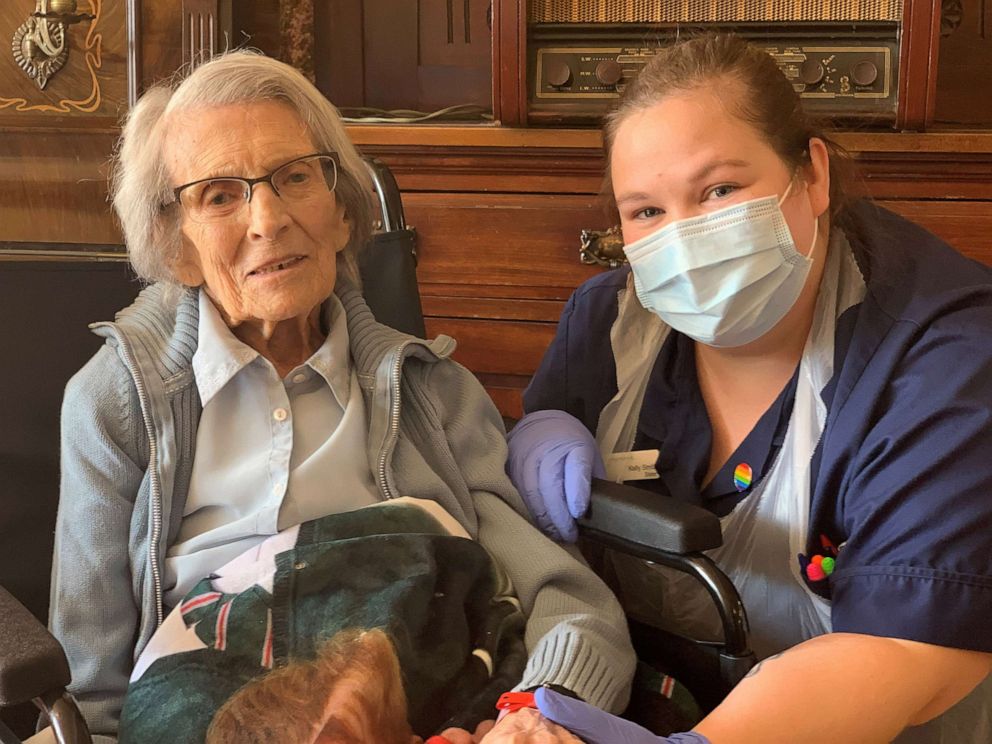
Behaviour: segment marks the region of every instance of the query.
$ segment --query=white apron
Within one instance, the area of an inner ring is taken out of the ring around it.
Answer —
[[[751,646],[760,660],[831,630],[830,603],[810,590],[801,577],[797,556],[805,551],[810,509],[810,463],[826,423],[827,409],[819,394],[833,376],[835,326],[842,313],[862,301],[867,288],[844,235],[835,230],[820,287],[811,330],[800,363],[794,405],[782,447],[771,469],[749,494],[721,522],[724,545],[706,553],[727,574],[740,593],[749,618]],[[649,374],[670,327],[638,303],[630,281],[620,296],[618,316],[611,330],[611,344],[617,368],[618,393],[602,410],[597,427],[597,442],[603,455],[632,449]],[[721,624],[711,599],[699,582],[679,572],[615,553],[611,554],[622,601],[632,616],[700,640],[722,640]],[[973,693],[938,720],[907,731],[896,740],[901,744],[961,744],[992,741],[992,676]]]

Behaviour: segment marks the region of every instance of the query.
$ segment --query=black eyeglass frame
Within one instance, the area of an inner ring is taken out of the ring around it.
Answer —
[[[334,186],[329,189],[332,193],[336,187],[339,176],[340,164],[339,154],[332,152],[317,152],[295,158],[280,165],[264,176],[252,179],[239,176],[216,176],[200,179],[180,186],[173,189],[174,200],[171,204],[181,203],[180,196],[183,191],[198,184],[222,180],[238,181],[247,185],[248,194],[245,203],[250,203],[255,186],[261,183],[267,183],[276,195],[282,197],[272,180],[275,174],[284,168],[297,162],[317,157],[329,157],[334,164],[335,172]],[[162,207],[170,206],[167,204]]]

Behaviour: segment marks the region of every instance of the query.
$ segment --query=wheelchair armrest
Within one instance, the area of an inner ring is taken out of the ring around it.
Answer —
[[[719,547],[723,543],[719,517],[702,508],[646,490],[593,478],[590,509],[578,522],[583,537],[623,553],[661,564],[696,577],[708,592],[718,611],[724,632],[721,655],[721,675],[729,686],[736,684],[753,664],[755,657],[749,646],[747,615],[738,592],[730,580],[703,551]]]
[[[8,706],[40,698],[54,690],[60,690],[69,684],[71,677],[68,662],[60,644],[36,618],[4,588],[0,585],[0,706]]]
[[[585,530],[617,538],[646,550],[680,554],[694,553],[718,547],[723,543],[719,519],[712,513],[700,507],[638,488],[593,478],[590,508],[586,515],[578,520],[579,526]]]

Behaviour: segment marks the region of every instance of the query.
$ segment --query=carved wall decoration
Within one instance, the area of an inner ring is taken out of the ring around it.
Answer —
[[[18,112],[36,111],[58,113],[92,113],[100,107],[102,96],[97,72],[103,65],[102,35],[98,30],[102,14],[102,0],[88,0],[91,13],[75,14],[75,1],[57,0],[38,0],[37,10],[15,33],[11,47],[18,66],[37,82],[39,88],[44,89],[51,77],[64,66],[68,53],[67,30],[72,23],[87,19],[91,21],[83,48],[85,62],[91,85],[88,95],[78,98],[64,98],[55,103],[32,104],[24,97],[10,98],[0,97],[0,110],[11,107]],[[53,8],[64,11],[59,13],[52,13]],[[52,20],[56,16],[63,20]]]
[[[36,81],[39,88],[44,89],[50,77],[62,68],[68,55],[68,48],[66,44],[65,24],[31,16],[15,33],[12,42],[12,49],[15,60],[24,72]]]
[[[218,0],[182,0],[182,55],[184,64],[191,70],[200,64],[208,60],[219,51],[221,25],[219,20],[220,12]]]

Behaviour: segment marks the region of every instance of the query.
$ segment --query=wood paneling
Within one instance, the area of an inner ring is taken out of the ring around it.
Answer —
[[[278,58],[280,50],[279,0],[253,0],[249,2],[236,1],[231,3],[233,46],[238,47],[245,46],[260,50],[270,57]]]
[[[992,85],[992,21],[992,3],[987,0],[947,0],[944,4],[944,18],[941,30],[940,57],[937,73],[937,87],[935,119],[937,123],[992,128],[992,96],[989,89]]]
[[[962,253],[976,260],[992,266],[992,201],[909,201],[880,199],[877,203],[906,217],[941,237]]]
[[[407,221],[418,229],[419,281],[424,284],[485,285],[490,288],[503,286],[568,288],[593,275],[595,270],[578,263],[578,226],[597,228],[609,226],[605,215],[597,215],[595,198],[565,195],[469,194],[429,194],[409,193],[403,198]]]
[[[941,35],[937,81],[935,121],[943,123],[976,127],[992,127],[992,26],[992,3],[987,0],[948,0],[944,4],[945,27]]]
[[[493,3],[493,73],[494,113],[496,120],[506,126],[514,127],[524,124],[526,119],[526,0],[498,0]]]
[[[113,221],[107,199],[107,175],[104,164],[116,138],[115,131],[99,132],[68,129],[61,131],[8,131],[0,134],[0,241],[15,241],[59,243],[78,248],[87,244],[119,244],[121,239]]]
[[[353,30],[361,27],[362,11],[362,0],[322,0],[315,3],[315,56],[314,63],[317,87],[339,107],[355,107],[364,105],[365,78],[364,73],[364,40],[361,34],[355,34]]]
[[[134,45],[139,51],[139,67],[140,91],[146,90],[170,75],[183,64],[182,42],[183,36],[182,5],[176,0],[169,2],[140,2],[139,23],[139,35]]]
[[[427,321],[428,334],[432,336],[442,332],[458,340],[458,347],[454,354],[454,358],[471,369],[490,374],[529,377],[540,361],[554,334],[554,325],[546,323],[526,323],[485,320],[466,320],[454,318],[438,319],[434,318]]]
[[[896,123],[897,128],[923,130],[933,121],[937,72],[937,66],[941,0],[905,0],[901,39],[902,48],[899,75],[899,107]]]

